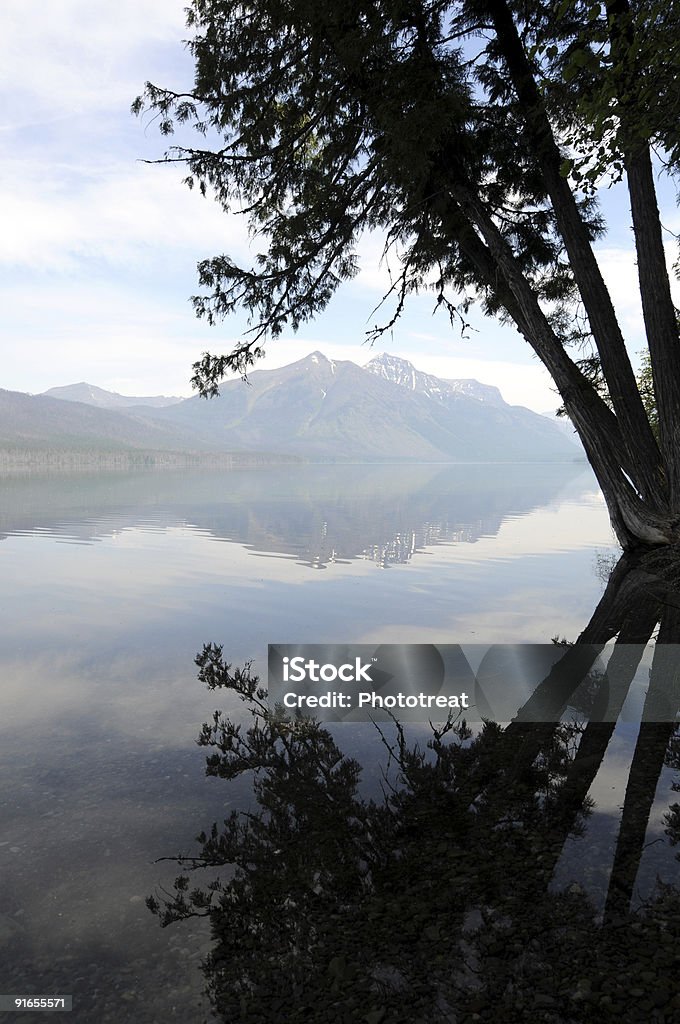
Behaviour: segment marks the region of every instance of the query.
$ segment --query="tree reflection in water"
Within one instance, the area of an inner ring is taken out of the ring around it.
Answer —
[[[434,728],[426,748],[411,745],[401,725],[382,733],[388,753],[382,800],[360,795],[360,764],[342,754],[329,730],[309,719],[288,720],[273,712],[249,666],[231,672],[219,648],[209,644],[198,658],[199,676],[211,689],[225,687],[238,693],[254,717],[245,728],[216,713],[198,741],[210,749],[207,773],[227,780],[252,774],[256,809],[232,815],[200,836],[197,857],[178,858],[182,872],[172,893],[147,900],[164,925],[198,915],[210,916],[214,947],[202,966],[218,1019],[231,1022],[366,1022],[493,1022],[670,1021],[680,1019],[676,980],[680,957],[680,891],[667,884],[637,910],[630,906],[657,783],[664,764],[679,768],[677,668],[667,645],[680,643],[680,566],[665,552],[626,557],[613,569],[605,593],[585,630],[506,728],[489,722],[474,736],[462,720]],[[558,893],[550,883],[566,840],[580,834],[592,806],[587,793],[598,773],[640,658],[659,626],[641,727],[631,764],[604,914],[600,916],[578,885]],[[589,673],[600,649],[614,637],[606,722],[599,716],[605,685]],[[587,694],[590,719],[582,725],[561,720],[576,691]],[[680,808],[676,803],[664,818],[671,842],[680,840]],[[200,885],[206,868],[223,872]]]

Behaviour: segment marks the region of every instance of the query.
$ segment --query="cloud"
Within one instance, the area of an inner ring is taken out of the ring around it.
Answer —
[[[144,80],[139,78],[140,54],[146,54],[148,68],[147,78],[168,72],[172,60],[178,73],[189,83],[190,62],[179,43],[186,35],[183,0],[118,0],[114,3],[102,4],[79,0],[4,0],[0,12],[0,27],[3,39],[3,63],[0,79],[6,99],[0,108],[0,124],[14,126],[82,112],[127,107],[143,86]]]
[[[223,214],[215,202],[185,189],[182,166],[148,166],[137,158],[158,158],[165,149],[152,121],[131,118],[127,108],[148,79],[180,89],[191,87],[194,62],[180,42],[190,34],[185,25],[184,0],[118,0],[110,5],[81,0],[6,0],[0,6],[3,58],[0,76],[0,129],[7,154],[0,167],[0,200],[3,210],[0,257],[5,335],[0,344],[5,386],[36,390],[82,378],[119,390],[186,393],[190,364],[205,349],[228,352],[244,327],[244,316],[235,316],[213,333],[196,321],[186,298],[197,290],[195,262],[223,252],[247,264],[260,246],[249,241],[245,218]],[[357,343],[368,327],[391,318],[393,299],[371,316],[371,309],[391,286],[379,234],[367,234],[359,243],[360,274],[332,301],[326,314],[302,329],[297,339],[283,338],[270,346],[265,365],[282,365],[319,348],[334,359],[349,358],[361,364],[383,349],[410,359],[420,368],[445,377],[473,377],[500,387],[506,400],[541,409],[557,405],[548,377],[513,331],[470,312],[476,332],[463,342],[444,316],[432,317],[433,294],[410,297],[402,321],[372,349]],[[642,348],[644,338],[633,252],[611,246],[598,253],[632,351]],[[390,253],[392,273],[400,271],[397,256]],[[669,225],[678,219],[663,209]]]
[[[114,4],[93,4],[88,0],[6,0],[0,7],[0,29],[3,35],[3,64],[0,70],[0,125],[7,154],[0,168],[0,200],[3,210],[3,231],[0,240],[0,265],[37,274],[79,275],[84,282],[104,268],[135,274],[151,272],[155,263],[161,278],[174,254],[186,265],[190,253],[192,270],[196,259],[226,251],[239,259],[248,253],[247,227],[242,218],[224,216],[215,204],[182,186],[182,166],[152,167],[139,162],[138,157],[157,158],[164,148],[157,135],[129,115],[129,104],[148,78],[185,88],[191,84],[192,60],[180,44],[185,32],[184,0],[119,0]]]
[[[384,233],[378,232],[367,232],[359,239],[356,249],[360,269],[353,281],[353,285],[364,290],[374,292],[381,297],[386,294],[398,279],[402,269],[402,262],[399,255],[403,253],[403,246],[391,245],[386,255],[384,251],[385,241]],[[428,279],[428,286],[434,285],[438,276],[436,269],[433,269]],[[386,305],[396,303],[398,292],[396,289],[387,301]],[[433,292],[430,292],[428,300],[434,306]]]
[[[197,322],[183,292],[169,295],[158,290],[133,289],[127,281],[75,278],[67,288],[61,280],[44,281],[39,288],[31,281],[4,284],[0,289],[0,302],[4,310],[4,328],[0,343],[0,358],[3,368],[3,387],[37,393],[50,387],[82,380],[107,388],[133,394],[168,393],[190,395],[191,365],[206,348],[232,347],[233,338],[219,338],[207,327]]]
[[[645,331],[640,296],[638,274],[634,249],[604,247],[597,250],[597,258],[612,299],[624,335],[630,343],[631,350],[640,349],[645,343]],[[680,306],[680,284],[672,269],[677,256],[677,244],[668,241],[665,245],[666,260],[669,271],[672,293],[676,304]]]
[[[5,211],[0,246],[0,264],[45,272],[71,273],[96,261],[127,267],[148,263],[154,253],[163,260],[172,252],[191,253],[192,260],[226,251],[238,259],[248,259],[249,246],[245,219],[235,214],[226,216],[213,201],[190,191],[181,183],[181,169],[115,161],[102,167],[66,166],[45,175],[42,169],[16,160],[0,169],[0,201]]]

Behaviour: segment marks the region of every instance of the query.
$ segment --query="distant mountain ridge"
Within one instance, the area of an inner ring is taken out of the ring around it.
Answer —
[[[304,457],[350,460],[493,461],[547,461],[579,458],[579,449],[549,420],[526,409],[505,404],[498,389],[478,384],[474,397],[455,381],[445,381],[417,370],[408,361],[392,356],[379,357],[363,368],[350,361],[330,360],[318,350],[296,362],[274,370],[258,370],[249,375],[248,388],[238,379],[221,384],[220,397],[207,401],[196,397],[169,408],[151,411],[155,420],[187,425],[206,438],[230,438],[235,445],[251,449],[265,446]]]
[[[88,403],[59,400],[46,395],[32,395],[0,389],[0,448],[21,446],[30,448],[43,447],[74,449],[96,447],[101,450],[132,448],[145,448],[159,450],[188,450],[199,447],[199,440],[186,428],[179,431],[170,424],[137,418],[119,411],[99,408]]]
[[[102,408],[98,403],[113,394],[83,383],[59,389],[60,397],[49,394],[32,396],[0,391],[0,447],[6,449],[16,444],[32,447],[150,449],[197,453],[233,452],[276,455],[318,461],[384,461],[465,462],[572,461],[579,458],[580,449],[547,418],[504,402],[498,389],[475,381],[449,381],[419,371],[409,362],[386,354],[361,367],[350,361],[330,360],[319,351],[305,358],[276,370],[257,370],[249,376],[247,385],[239,379],[224,382],[218,398],[207,401],[199,397],[158,405],[130,397],[118,408]],[[74,399],[85,389],[88,401]]]
[[[159,408],[183,402],[184,398],[173,396],[131,397],[112,392],[84,382],[80,382],[75,384],[51,388],[41,394],[47,397],[74,402],[80,402],[100,408],[113,409],[121,409],[141,405]]]
[[[495,386],[483,384],[474,379],[442,379],[417,370],[410,361],[384,353],[364,365],[366,369],[392,382],[427,395],[440,401],[451,395],[458,394],[497,406],[507,405],[503,399],[500,390]]]

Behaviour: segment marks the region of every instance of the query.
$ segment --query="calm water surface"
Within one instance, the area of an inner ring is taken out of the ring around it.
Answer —
[[[203,776],[204,754],[192,741],[217,705],[238,713],[226,694],[208,694],[196,680],[194,656],[208,640],[221,643],[235,665],[249,658],[264,675],[268,643],[415,642],[548,642],[555,634],[575,640],[603,592],[603,572],[616,549],[603,500],[587,466],[395,466],[291,467],[257,471],[29,476],[4,477],[0,513],[0,860],[4,881],[0,907],[0,992],[74,993],[74,1021],[197,1021],[209,1018],[198,967],[208,936],[198,925],[161,931],[143,901],[178,872],[158,857],[192,851],[195,833],[238,803],[240,789]],[[589,855],[573,872],[592,885],[615,838],[631,735],[623,730],[615,736],[592,792],[598,803]],[[339,726],[338,741],[349,749],[371,745],[364,726],[344,734]],[[668,804],[666,775],[660,783],[658,816]],[[569,864],[558,869],[560,884],[571,879]]]

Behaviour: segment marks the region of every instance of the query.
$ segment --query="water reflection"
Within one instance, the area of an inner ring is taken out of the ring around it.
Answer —
[[[202,778],[203,752],[189,741],[213,708],[213,696],[194,683],[192,658],[206,638],[225,639],[235,663],[253,656],[263,664],[268,641],[337,642],[543,641],[559,631],[573,637],[580,630],[601,587],[592,570],[596,548],[609,548],[611,532],[591,475],[577,467],[430,468],[396,467],[307,467],[275,472],[103,474],[2,479],[0,562],[0,858],[5,884],[0,909],[3,991],[68,990],[70,981],[79,1023],[115,1021],[204,1020],[197,1001],[204,920],[161,932],[142,899],[157,883],[169,888],[177,866],[154,859],[177,850],[190,851],[197,825],[224,816],[223,804],[245,806],[248,777],[225,788],[220,780]],[[377,757],[370,760],[365,732],[342,732],[342,748],[364,764],[361,793],[381,792]],[[390,561],[387,573],[367,556],[414,535],[405,548],[410,561]],[[222,694],[224,711],[238,715],[236,696]]]
[[[503,522],[564,499],[565,493],[580,496],[593,488],[592,475],[581,465],[519,465],[439,466],[426,465],[290,466],[279,469],[102,474],[5,476],[1,481],[0,537],[36,535],[67,543],[93,544],[135,528],[152,534],[171,528],[188,529],[216,540],[244,544],[256,555],[286,555],[318,570],[354,559],[370,559],[382,568],[409,562],[418,550],[440,544],[472,544],[497,534]]]
[[[680,642],[679,561],[659,550],[642,558],[625,557],[614,567],[600,602],[575,644],[561,643],[560,656],[506,728],[490,721],[473,734],[463,721],[448,720],[415,745],[399,723],[379,734],[387,755],[381,795],[362,793],[360,761],[342,752],[338,732],[309,720],[285,720],[269,709],[265,691],[248,669],[231,671],[218,647],[208,645],[197,659],[201,681],[237,694],[254,717],[248,728],[218,713],[203,728],[199,742],[208,749],[207,774],[228,781],[253,777],[255,805],[200,834],[197,856],[179,859],[183,870],[170,896],[149,898],[150,907],[166,925],[199,915],[209,918],[213,943],[203,967],[215,1012],[222,1021],[366,1021],[370,1024],[423,1021],[665,1021],[678,1018],[680,1003],[675,980],[680,949],[680,891],[672,878],[639,907],[634,891],[650,826],[650,813],[663,771],[678,769],[680,692],[677,647]],[[595,809],[591,793],[651,637],[655,638],[641,723],[633,744],[615,849],[600,904],[581,885],[556,883],[569,844],[587,845],[589,823]],[[678,842],[680,811],[673,802],[664,816],[665,842]],[[614,639],[606,671],[592,672],[599,655]],[[580,721],[566,712],[577,704]]]

